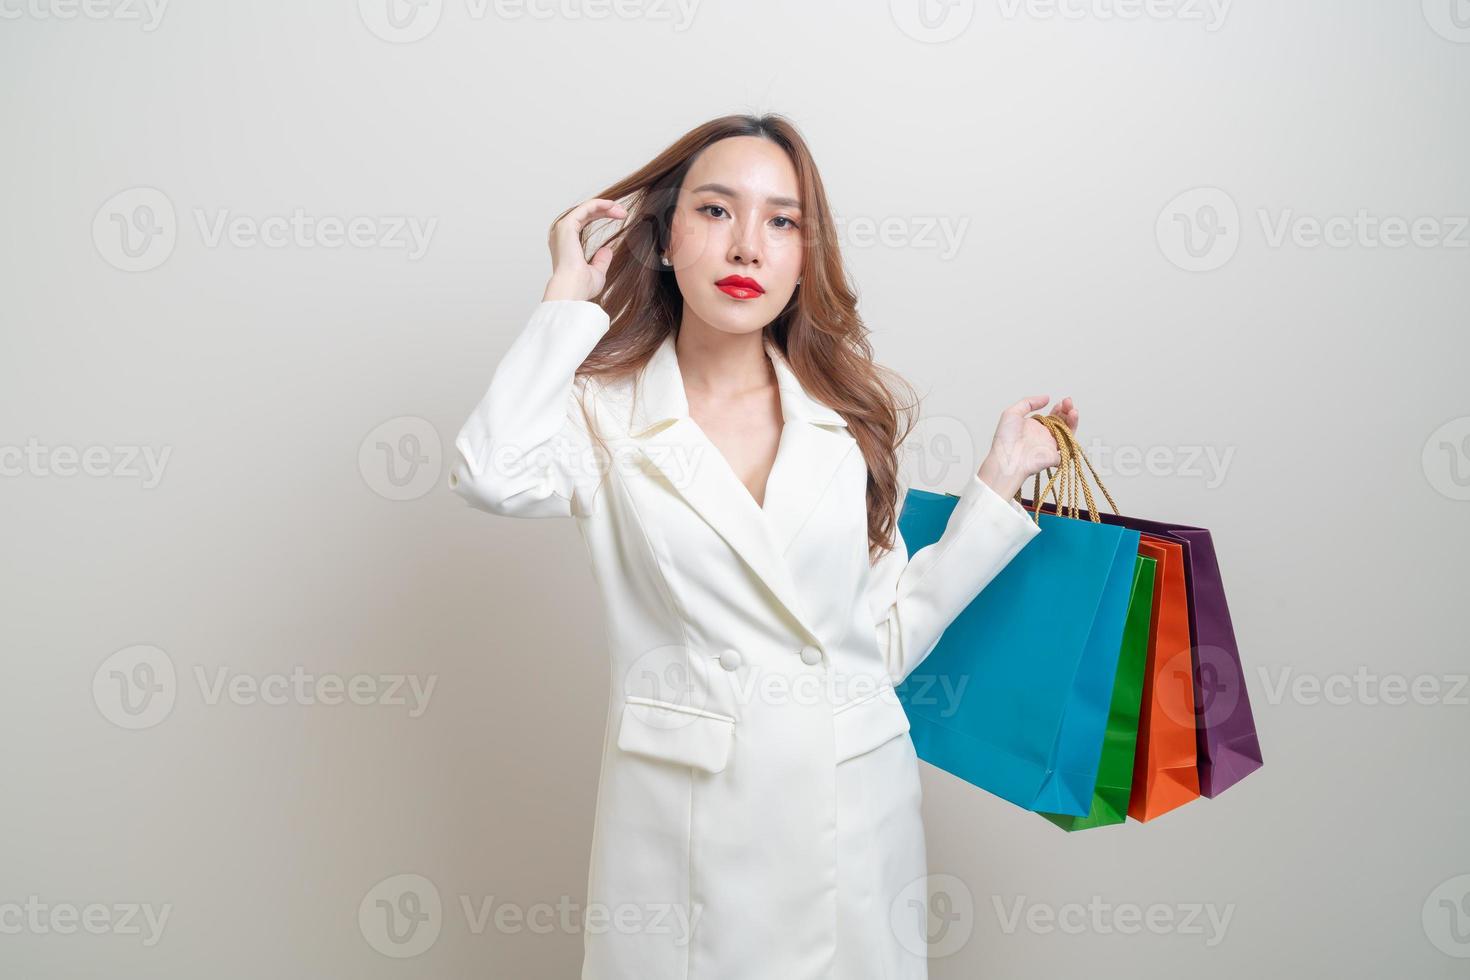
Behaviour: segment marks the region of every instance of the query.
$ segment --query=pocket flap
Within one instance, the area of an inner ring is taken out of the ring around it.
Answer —
[[[726,766],[733,737],[735,717],[675,703],[631,695],[626,697],[617,743],[621,750],[715,773],[721,772]]]
[[[885,742],[910,730],[909,719],[891,684],[885,683],[876,691],[837,706],[834,710],[834,727],[836,758],[838,763],[872,750]]]

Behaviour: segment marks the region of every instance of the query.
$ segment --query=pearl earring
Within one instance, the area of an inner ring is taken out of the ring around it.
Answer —
[[[672,261],[666,256],[662,256],[661,259],[663,266],[670,266]]]
[[[802,282],[802,278],[799,277],[796,281],[796,285],[800,285]]]

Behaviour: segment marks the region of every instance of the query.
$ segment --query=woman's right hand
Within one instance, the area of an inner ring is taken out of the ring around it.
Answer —
[[[553,270],[542,300],[589,300],[603,289],[612,255],[612,247],[606,245],[598,249],[589,262],[585,259],[581,233],[586,223],[599,218],[625,219],[627,210],[615,201],[604,199],[590,199],[575,207],[555,223],[548,238],[552,259]]]

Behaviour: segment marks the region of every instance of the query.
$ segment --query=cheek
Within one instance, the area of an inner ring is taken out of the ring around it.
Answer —
[[[712,254],[719,254],[716,227],[712,222],[694,220],[681,214],[675,217],[671,227],[669,256],[676,269],[683,270],[704,264]]]
[[[766,252],[768,267],[792,283],[803,273],[803,250],[800,240],[795,233],[783,232],[772,236],[768,241]]]

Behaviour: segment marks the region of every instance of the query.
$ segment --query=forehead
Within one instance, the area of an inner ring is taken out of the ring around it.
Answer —
[[[691,166],[682,185],[687,192],[706,184],[718,184],[728,188],[738,196],[754,202],[773,196],[800,200],[800,191],[795,167],[787,154],[778,144],[764,138],[740,136],[723,139],[704,149]]]

